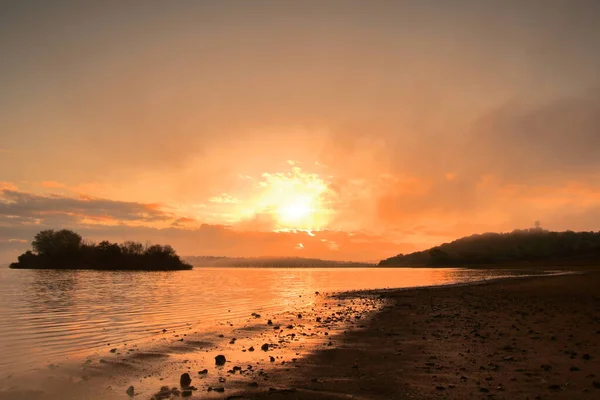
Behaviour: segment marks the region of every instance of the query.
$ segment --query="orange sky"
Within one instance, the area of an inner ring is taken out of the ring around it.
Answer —
[[[402,252],[417,250],[472,233],[530,227],[538,219],[546,229],[598,230],[600,225],[600,29],[597,23],[600,7],[594,1],[494,2],[456,1],[332,1],[289,2],[263,1],[101,2],[92,6],[69,1],[3,3],[0,7],[0,215],[0,262],[13,261],[40,229],[69,227],[90,239],[137,240],[172,244],[180,254],[241,256],[282,255],[373,261]]]

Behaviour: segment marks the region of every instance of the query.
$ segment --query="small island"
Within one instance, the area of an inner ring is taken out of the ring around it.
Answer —
[[[159,271],[184,270],[192,270],[192,265],[183,262],[170,245],[144,245],[138,242],[128,241],[121,244],[102,241],[98,244],[84,241],[82,237],[74,231],[64,229],[62,230],[44,230],[35,235],[32,245],[33,252],[29,250],[18,257],[18,261],[9,266],[14,269],[63,269],[118,270]]]

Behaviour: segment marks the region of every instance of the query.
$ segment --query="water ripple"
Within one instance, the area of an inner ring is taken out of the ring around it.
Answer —
[[[0,270],[0,355],[0,374],[18,369],[37,368],[77,354],[106,351],[108,344],[130,343],[159,334],[163,330],[194,326],[199,330],[203,326],[213,328],[216,324],[242,317],[247,317],[253,312],[276,312],[307,304],[314,300],[315,291],[325,292],[375,288],[424,286],[473,281],[509,274],[505,271],[481,271],[454,269],[309,269],[262,269],[198,268],[192,271],[164,272],[133,272]]]

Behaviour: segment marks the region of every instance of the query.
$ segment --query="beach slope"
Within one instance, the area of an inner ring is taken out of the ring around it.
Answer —
[[[382,296],[388,304],[361,329],[348,332],[335,348],[319,351],[303,360],[302,367],[272,376],[269,386],[257,391],[239,393],[234,398],[275,399],[400,399],[404,398],[423,399],[591,399],[600,397],[600,272],[591,272],[584,274],[510,279],[478,285],[402,290],[357,294],[353,296]]]

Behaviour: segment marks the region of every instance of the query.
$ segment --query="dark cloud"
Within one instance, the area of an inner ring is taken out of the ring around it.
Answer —
[[[508,182],[525,182],[530,183],[562,180],[583,179],[588,175],[600,172],[600,90],[595,90],[580,96],[564,98],[536,106],[511,102],[488,113],[475,124],[470,143],[464,149],[464,163],[460,166],[463,173],[467,175],[480,174],[492,174]]]
[[[482,230],[510,230],[515,227],[527,227],[536,219],[547,221],[556,229],[583,227],[589,228],[600,223],[592,210],[599,202],[595,194],[600,187],[600,90],[591,90],[577,96],[565,97],[541,103],[513,101],[488,111],[479,118],[461,135],[440,134],[436,137],[430,130],[409,140],[391,135],[379,135],[386,144],[378,157],[380,170],[391,176],[374,184],[378,177],[372,176],[366,180],[374,190],[375,216],[381,226],[399,227],[407,231],[424,224],[430,227],[454,232],[454,236]],[[351,148],[350,152],[362,152],[359,147]],[[376,138],[370,138],[371,143],[377,143]],[[360,136],[350,136],[359,141]],[[581,222],[589,217],[589,223]]]
[[[110,220],[117,223],[138,221],[147,223],[170,220],[173,216],[161,210],[157,205],[132,202],[127,202],[85,197],[71,197],[53,194],[41,195],[6,189],[0,192],[0,216],[3,223],[40,221],[46,224],[66,224],[87,218],[99,220]]]

